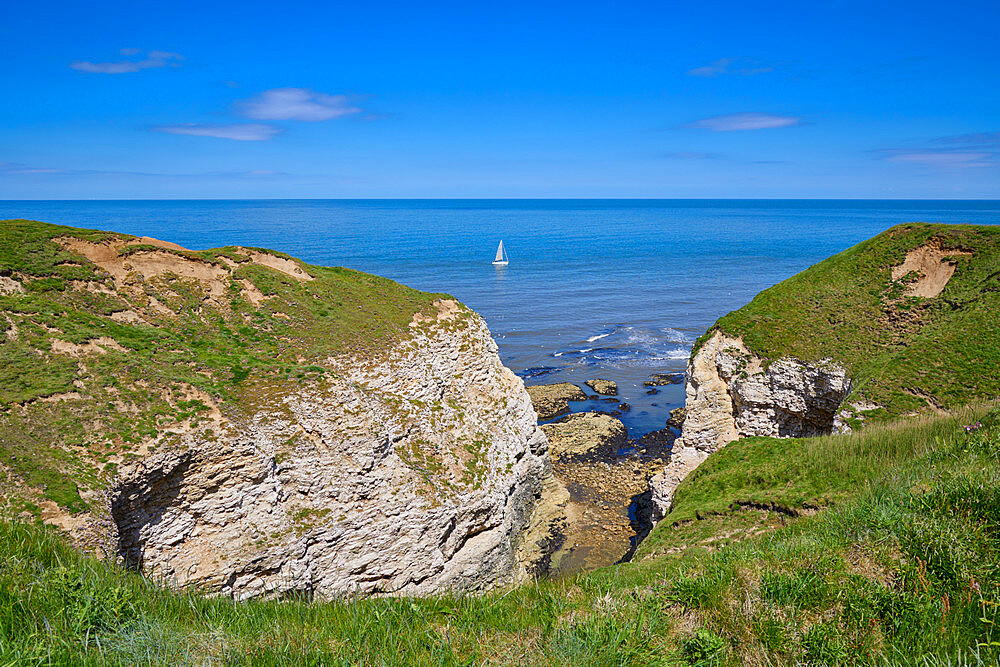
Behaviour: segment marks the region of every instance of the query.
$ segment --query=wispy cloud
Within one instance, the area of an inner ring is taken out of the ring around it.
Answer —
[[[984,132],[954,136],[942,137],[935,140],[940,143],[961,145],[974,146],[985,146],[1000,145],[1000,132]]]
[[[774,71],[774,66],[761,64],[746,58],[720,58],[707,65],[687,70],[687,75],[709,78],[727,74],[743,76],[750,76],[767,73]]]
[[[35,174],[52,174],[63,173],[63,170],[48,168],[33,167],[22,163],[0,162],[0,174],[24,175]]]
[[[755,130],[781,128],[800,124],[801,119],[797,117],[774,114],[758,113],[733,113],[692,121],[682,127],[707,130],[717,132]]]
[[[998,154],[994,152],[959,149],[888,149],[874,152],[879,158],[891,162],[911,164],[932,167],[947,168],[985,167],[998,165]]]
[[[86,73],[113,74],[131,73],[146,69],[169,66],[178,66],[183,57],[176,53],[154,50],[147,53],[145,57],[139,58],[143,52],[138,49],[125,48],[120,50],[120,54],[130,59],[111,62],[74,61],[68,67]]]
[[[1000,132],[982,132],[969,134],[939,137],[931,140],[915,148],[897,148],[872,151],[876,157],[885,161],[939,168],[960,168],[1000,166]]]
[[[661,157],[671,159],[697,160],[706,159],[716,159],[720,156],[714,153],[686,151],[682,151],[680,152],[672,152],[661,154]]]
[[[365,110],[354,104],[355,97],[347,95],[333,95],[320,93],[304,88],[285,87],[266,90],[258,96],[236,102],[235,109],[239,115],[256,120],[317,122],[359,114]],[[270,139],[283,131],[282,127],[269,123],[241,123],[219,124],[187,123],[154,127],[153,131],[184,135],[214,137],[242,141],[262,141]],[[371,115],[364,120],[372,120]]]
[[[241,179],[264,180],[293,176],[297,176],[288,172],[266,169],[255,169],[239,171],[217,171],[188,173],[150,172],[126,170],[110,170],[39,167],[27,165],[22,163],[0,162],[0,178],[7,176],[95,177],[120,176],[178,179]]]
[[[360,113],[363,109],[353,104],[353,98],[347,95],[333,95],[318,93],[306,88],[277,88],[265,91],[258,96],[238,103],[238,108],[244,116],[259,120],[292,120],[313,122],[333,119]]]
[[[210,124],[202,124],[191,123],[185,124],[154,127],[154,131],[172,134],[211,137],[243,141],[261,141],[269,139],[281,132],[281,129],[272,125],[256,123]]]

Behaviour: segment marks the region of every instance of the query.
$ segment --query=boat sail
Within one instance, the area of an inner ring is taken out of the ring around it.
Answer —
[[[506,266],[508,263],[508,259],[504,249],[504,245],[502,240],[501,240],[497,249],[495,260],[493,261],[493,265],[502,266]]]

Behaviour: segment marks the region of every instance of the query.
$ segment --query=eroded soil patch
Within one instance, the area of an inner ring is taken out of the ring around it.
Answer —
[[[960,256],[971,256],[971,252],[961,250],[944,248],[938,238],[924,245],[910,250],[902,264],[892,267],[891,276],[893,280],[898,280],[911,273],[919,274],[916,279],[908,283],[903,295],[930,298],[938,296],[950,280],[956,269],[956,263],[949,258]]]

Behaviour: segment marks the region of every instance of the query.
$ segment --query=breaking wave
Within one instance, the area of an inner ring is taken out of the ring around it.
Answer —
[[[624,325],[619,325],[594,334],[580,342],[591,343],[601,340],[601,345],[596,347],[588,347],[584,345],[575,346],[552,353],[552,357],[577,365],[616,366],[645,367],[662,366],[664,362],[688,359],[692,338],[683,332],[672,328],[647,328]]]

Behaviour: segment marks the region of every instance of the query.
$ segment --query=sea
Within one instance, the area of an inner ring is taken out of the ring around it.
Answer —
[[[346,267],[381,275],[421,290],[449,293],[484,316],[497,343],[501,359],[529,385],[565,381],[579,384],[597,377],[616,381],[619,396],[571,403],[573,411],[618,411],[632,438],[664,427],[670,410],[684,404],[683,375],[693,342],[721,316],[749,302],[760,291],[895,224],[912,221],[1000,224],[1000,201],[914,200],[420,200],[266,200],[0,201],[0,219],[23,218],[159,238],[193,249],[238,245],[274,248],[314,264]],[[510,260],[505,267],[491,265],[501,239]],[[651,387],[643,384],[654,374],[666,374],[677,383]]]

